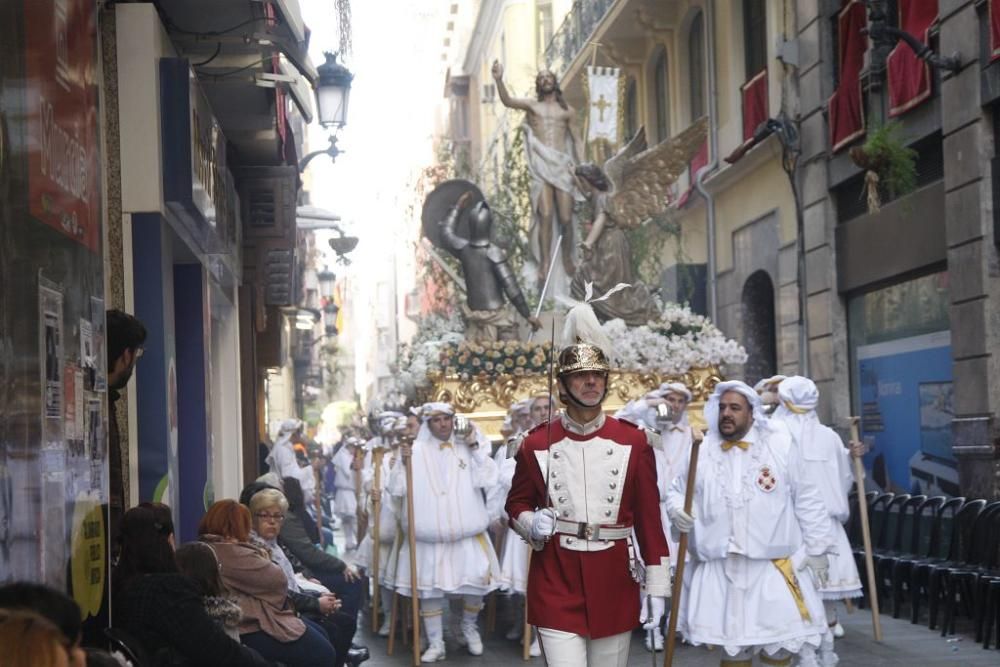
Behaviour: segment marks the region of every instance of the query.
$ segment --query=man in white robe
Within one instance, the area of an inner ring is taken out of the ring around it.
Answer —
[[[404,502],[407,494],[404,457],[412,456],[414,515],[412,523],[404,510],[402,517],[404,531],[414,530],[416,541],[416,593],[421,601],[421,615],[429,644],[421,659],[424,663],[444,660],[446,655],[442,623],[446,597],[460,596],[464,604],[461,625],[462,634],[471,655],[482,655],[483,647],[477,623],[484,595],[497,588],[499,577],[499,564],[488,538],[489,517],[483,493],[497,485],[497,467],[491,457],[489,439],[475,425],[466,436],[454,433],[455,410],[447,403],[431,403],[424,406],[420,429],[412,447],[403,443],[400,460],[390,470],[389,493]],[[408,540],[402,540],[394,588],[402,595],[410,596],[414,593],[410,575]]]
[[[270,472],[275,473],[281,481],[287,477],[298,478],[304,495],[307,508],[314,503],[316,486],[312,466],[303,467],[299,465],[293,445],[301,435],[303,423],[297,419],[287,419],[282,422],[273,446],[265,461],[268,466]]]
[[[668,495],[668,511],[673,530],[690,533],[689,554],[677,626],[688,643],[720,647],[723,667],[749,667],[755,654],[765,665],[789,665],[794,653],[803,667],[817,667],[816,652],[827,629],[822,601],[815,585],[826,581],[831,540],[828,517],[819,490],[814,486],[786,429],[773,426],[762,411],[759,397],[745,382],[720,382],[704,408],[709,430],[700,449],[691,513],[683,511],[687,480],[687,465],[682,465]]]
[[[670,552],[671,569],[676,567],[678,550],[677,542],[672,535],[667,508],[667,496],[671,484],[682,464],[686,464],[690,455],[693,434],[687,418],[687,407],[692,397],[691,393],[683,383],[665,383],[656,390],[639,399],[632,401],[622,408],[615,417],[635,422],[646,430],[649,442],[653,449],[657,472],[657,485],[659,493],[661,521]],[[645,637],[646,649],[652,651],[662,651],[664,647],[663,630],[658,626]],[[667,406],[666,415],[661,415],[659,411],[661,405]]]
[[[332,460],[334,468],[334,485],[335,489],[334,502],[334,512],[340,521],[345,537],[345,551],[353,551],[357,548],[358,484],[362,473],[360,469],[363,465],[358,454],[363,443],[357,438],[352,436],[348,438]]]
[[[839,661],[832,644],[838,628],[836,601],[862,597],[862,584],[844,526],[850,515],[848,494],[854,483],[850,457],[864,455],[864,445],[859,442],[849,449],[845,448],[839,436],[830,428],[821,424],[815,410],[820,395],[814,381],[801,376],[792,376],[782,381],[778,387],[779,404],[772,418],[786,424],[800,452],[805,473],[810,477],[821,493],[827,512],[830,531],[834,539],[835,552],[831,554],[828,582],[818,590],[824,601],[829,624],[833,631],[826,636],[819,652],[819,662],[824,667],[832,667]]]

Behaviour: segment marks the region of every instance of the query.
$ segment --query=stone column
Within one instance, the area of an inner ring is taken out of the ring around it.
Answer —
[[[844,426],[850,413],[849,366],[845,305],[836,288],[836,250],[834,238],[837,221],[828,186],[829,129],[823,110],[833,90],[833,64],[830,57],[836,51],[824,42],[831,36],[825,24],[829,15],[823,7],[828,2],[796,2],[796,22],[799,47],[798,83],[798,113],[802,151],[799,168],[801,203],[803,208],[806,272],[804,287],[807,291],[807,333],[810,375],[820,390],[819,416],[824,423],[839,427]],[[782,346],[796,345],[797,326],[782,328]]]
[[[942,126],[944,151],[945,215],[950,290],[954,396],[953,450],[958,460],[960,489],[968,497],[1000,497],[1000,431],[996,417],[1000,396],[1000,291],[996,239],[992,238],[993,213],[991,163],[994,153],[994,132],[988,111],[984,115],[981,103],[979,48],[980,22],[986,15],[978,15],[974,1],[941,1],[940,45],[942,54],[961,53],[963,68],[955,74],[942,73],[941,92]]]

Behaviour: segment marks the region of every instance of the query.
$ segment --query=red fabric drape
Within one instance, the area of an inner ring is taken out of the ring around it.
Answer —
[[[890,102],[889,117],[896,117],[914,108],[931,96],[931,73],[929,65],[918,58],[906,44],[900,41],[889,55],[887,62],[887,71]],[[929,29],[938,18],[938,0],[898,0],[900,28],[916,37],[926,44],[929,38]]]
[[[708,156],[709,148],[707,139],[702,145],[698,152],[694,156],[689,163],[689,186],[685,192],[679,197],[676,203],[676,208],[683,208],[689,200],[694,190],[694,185],[698,172],[708,164]]]
[[[741,87],[743,106],[743,135],[744,141],[750,141],[757,127],[768,119],[769,113],[767,75],[766,67]]]
[[[839,80],[837,88],[829,100],[829,116],[830,142],[833,152],[838,151],[865,133],[865,123],[860,76],[868,43],[867,37],[860,32],[867,26],[866,10],[862,0],[850,0],[838,15],[838,48]]]
[[[989,0],[988,7],[990,30],[990,43],[991,61],[1000,59],[1000,0]]]

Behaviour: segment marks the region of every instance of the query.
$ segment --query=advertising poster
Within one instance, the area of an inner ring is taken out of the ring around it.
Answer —
[[[51,419],[60,419],[63,415],[62,342],[63,337],[62,324],[62,293],[43,285],[39,285],[39,307],[41,328],[40,335],[40,358],[42,362],[42,377],[44,416]]]
[[[873,481],[884,490],[900,493],[956,495],[958,491],[956,462],[951,452],[952,388],[952,364],[949,332],[945,331],[861,346],[857,351],[862,421],[861,434],[870,449],[864,460]]]
[[[107,369],[105,333],[106,327],[106,316],[104,304],[104,300],[96,297],[91,297],[91,309],[90,332],[92,351],[94,360],[93,367],[93,385],[90,389],[100,392],[106,391],[106,373]]]
[[[28,156],[28,186],[29,210],[32,217],[58,230],[94,252],[98,252],[101,238],[99,214],[99,181],[100,161],[97,151],[97,128],[96,3],[91,0],[32,0],[23,4],[26,54],[27,133],[32,140]]]

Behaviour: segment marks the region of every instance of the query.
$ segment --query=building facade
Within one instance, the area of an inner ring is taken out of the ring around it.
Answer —
[[[659,288],[665,298],[689,302],[747,348],[751,360],[730,372],[751,382],[775,373],[806,373],[821,390],[820,417],[846,433],[850,416],[860,416],[860,432],[873,449],[865,459],[875,485],[897,491],[992,497],[1000,495],[1000,460],[995,409],[997,386],[997,242],[993,195],[995,56],[1000,39],[989,20],[996,2],[859,2],[820,0],[811,2],[580,0],[573,3],[483,2],[459,70],[453,67],[447,80],[449,138],[456,163],[464,149],[481,179],[497,171],[520,118],[491,102],[489,66],[495,58],[508,65],[506,78],[515,94],[529,94],[534,72],[544,66],[556,72],[568,102],[578,110],[587,108],[585,69],[589,65],[621,68],[621,131],[628,138],[643,126],[651,143],[672,137],[703,115],[709,118],[708,140],[678,183],[671,215],[679,229],[679,250],[663,257]],[[902,193],[880,184],[881,208],[867,206],[871,166],[861,167],[870,140],[913,149],[914,177]],[[881,38],[880,26],[903,29],[945,56],[958,54],[955,68],[935,68],[918,59],[905,43]],[[541,51],[536,44],[547,23],[536,13],[543,4],[557,10],[551,37]],[[874,28],[875,41],[861,31]]]

